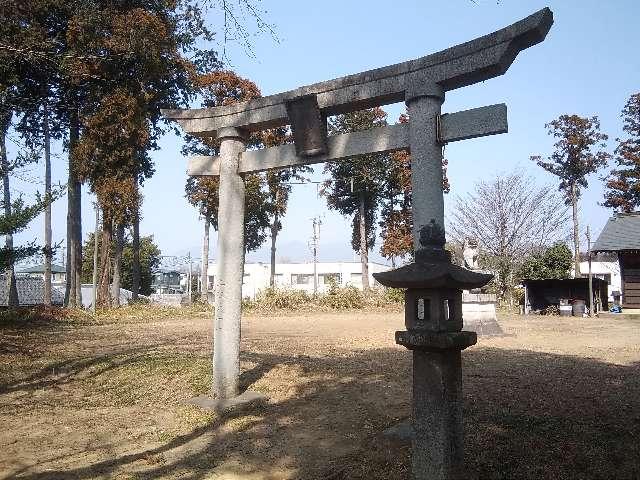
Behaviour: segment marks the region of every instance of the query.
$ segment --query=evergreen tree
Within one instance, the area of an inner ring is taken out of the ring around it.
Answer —
[[[562,115],[558,118],[545,125],[549,134],[558,139],[554,145],[555,150],[546,160],[539,156],[530,157],[537,164],[560,179],[559,189],[565,196],[566,204],[572,206],[575,273],[576,277],[580,276],[578,203],[582,188],[588,188],[587,176],[597,171],[606,164],[611,155],[604,150],[608,136],[600,132],[600,123],[597,117],[586,118],[575,115]]]
[[[556,243],[543,251],[532,255],[525,261],[520,270],[519,275],[520,279],[564,279],[569,278],[571,268],[573,261],[573,256],[571,251],[565,243]]]
[[[323,186],[322,193],[327,199],[328,207],[352,218],[352,239],[351,244],[354,251],[360,254],[362,269],[362,285],[365,290],[369,290],[368,265],[368,252],[375,242],[375,222],[378,215],[384,190],[384,179],[387,174],[389,162],[389,154],[365,154],[343,161],[326,163],[323,171],[332,177]],[[329,121],[328,130],[331,135],[350,133],[387,125],[387,114],[379,107],[335,116]]]
[[[140,293],[144,295],[150,295],[152,292],[151,286],[153,282],[153,275],[161,265],[161,251],[155,243],[152,236],[143,236],[140,240],[140,263],[141,267],[140,286]],[[133,283],[133,245],[131,236],[124,234],[122,253],[121,286],[126,289],[131,290]],[[90,233],[84,245],[83,252],[83,282],[88,283],[92,282],[93,265],[94,234]],[[99,238],[99,257],[104,246]],[[115,238],[109,248],[115,250]],[[102,266],[100,264],[98,274],[99,278],[102,274]]]

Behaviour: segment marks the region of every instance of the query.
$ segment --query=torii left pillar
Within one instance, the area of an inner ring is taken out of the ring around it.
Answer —
[[[215,301],[212,396],[197,397],[193,402],[203,407],[220,411],[233,406],[258,400],[264,399],[263,395],[248,391],[240,393],[240,359],[242,285],[245,251],[244,246],[245,180],[238,172],[240,156],[245,150],[247,135],[243,130],[236,128],[223,128],[217,132],[217,137],[220,141],[220,173],[218,223],[217,266],[215,284]]]

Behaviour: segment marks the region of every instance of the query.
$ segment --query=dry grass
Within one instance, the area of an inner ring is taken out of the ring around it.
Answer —
[[[409,447],[386,440],[380,432],[409,415],[411,354],[393,344],[393,332],[401,326],[401,314],[372,311],[247,317],[243,326],[242,385],[269,395],[268,404],[243,408],[218,416],[186,404],[188,398],[209,391],[211,337],[209,316],[199,311],[179,317],[160,309],[150,317],[132,306],[111,317],[105,313],[92,316],[50,314],[25,321],[3,318],[0,337],[0,478],[48,479],[282,479],[407,479]],[[466,455],[469,478],[577,478],[640,478],[640,322],[626,319],[577,319],[504,316],[500,322],[510,336],[483,340],[464,353]]]

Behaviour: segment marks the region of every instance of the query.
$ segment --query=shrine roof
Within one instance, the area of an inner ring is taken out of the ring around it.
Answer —
[[[610,218],[603,229],[592,248],[593,252],[603,251],[640,250],[640,212],[634,212],[632,213],[619,213]]]

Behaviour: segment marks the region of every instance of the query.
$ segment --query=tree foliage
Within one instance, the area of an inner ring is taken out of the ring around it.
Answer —
[[[519,276],[522,279],[562,279],[569,278],[571,268],[573,260],[572,252],[565,243],[559,242],[545,249],[544,251],[532,254],[524,263],[520,269]]]
[[[558,139],[554,145],[554,151],[546,160],[540,156],[531,157],[540,167],[560,178],[559,189],[564,195],[568,206],[572,201],[572,185],[576,186],[576,198],[580,197],[581,192],[580,188],[588,188],[587,176],[605,166],[610,156],[605,150],[608,136],[600,132],[600,123],[597,116],[589,118],[581,117],[577,115],[562,115],[557,119],[552,121],[545,125],[550,135]]]
[[[348,217],[352,217],[352,234],[351,243],[354,251],[361,253],[360,224],[360,201],[364,201],[366,241],[367,249],[374,245],[376,235],[375,222],[379,213],[384,185],[382,180],[386,177],[389,156],[385,154],[365,154],[343,161],[325,163],[324,172],[330,174],[330,179],[323,184],[322,193],[326,198],[328,207]],[[366,130],[387,125],[387,114],[380,107],[350,113],[338,115],[330,119],[328,127],[329,134],[334,135]]]
[[[25,204],[24,199],[19,197],[11,202],[10,214],[1,213],[5,211],[5,199],[0,202],[0,236],[13,235],[22,231],[43,211],[50,199],[38,196],[35,202],[29,205]],[[25,245],[17,246],[4,246],[0,248],[0,270],[5,270],[19,261],[44,252],[43,249],[34,241]]]
[[[544,169],[560,178],[559,189],[564,195],[566,204],[572,206],[574,257],[576,275],[580,274],[579,253],[580,242],[579,237],[578,203],[581,193],[581,188],[588,188],[587,176],[597,171],[605,165],[610,157],[609,153],[605,151],[607,135],[600,132],[600,122],[596,116],[589,118],[581,117],[577,115],[563,115],[545,125],[550,135],[558,140],[554,144],[554,152],[544,160],[541,156],[532,156],[531,159]]]
[[[267,204],[268,194],[264,187],[264,182],[260,175],[245,175],[245,251],[253,251],[260,247],[268,237],[269,215],[270,210]],[[187,181],[185,189],[188,201],[199,209],[200,213],[208,217],[214,229],[218,229],[218,198],[219,179],[215,177],[190,177]]]
[[[291,188],[289,183],[294,179],[300,179],[301,172],[309,170],[304,167],[269,171],[265,174],[245,174],[245,247],[247,251],[252,251],[260,247],[266,239],[275,220],[278,230],[282,227],[276,217],[282,218],[285,213]],[[224,106],[261,97],[260,89],[252,81],[243,78],[230,70],[220,70],[198,75],[194,80],[202,97],[202,107]],[[187,200],[199,210],[200,214],[208,218],[214,229],[218,229],[219,177],[189,177],[185,188]],[[274,146],[292,142],[290,132],[284,128],[279,128],[252,135],[247,145],[254,148]],[[188,135],[181,153],[188,155],[217,155],[219,151],[219,142],[210,138],[198,138]]]
[[[48,194],[42,195],[37,191],[34,200],[28,205],[21,194],[16,198],[11,198],[10,191],[10,178],[15,171],[38,159],[29,145],[20,146],[21,150],[13,159],[9,159],[6,147],[6,136],[12,116],[6,109],[10,107],[6,102],[0,109],[4,108],[3,120],[0,125],[0,177],[3,181],[4,186],[0,200],[0,236],[5,237],[6,241],[4,246],[0,248],[0,270],[13,269],[13,265],[17,262],[42,252],[43,248],[34,241],[22,246],[14,246],[13,241],[13,235],[23,231],[45,208],[62,195],[64,189],[58,188]]]
[[[490,269],[498,274],[496,280],[502,297],[506,298],[513,288],[514,276],[523,259],[532,253],[563,238],[567,232],[563,227],[567,219],[567,211],[562,197],[554,192],[552,188],[536,186],[534,180],[517,172],[499,175],[487,181],[483,180],[476,183],[474,191],[456,198],[448,229],[448,236],[461,245],[466,238],[477,239],[481,252],[480,261],[481,267]]]
[[[153,240],[153,236],[144,236],[140,238],[140,264],[141,268],[140,283],[140,293],[144,295],[148,295],[152,293],[151,285],[153,281],[153,273],[161,266],[161,251]],[[133,247],[131,237],[125,236],[123,247],[122,270],[122,276],[121,287],[127,289],[131,290],[133,283]],[[83,270],[83,282],[88,283],[92,283],[93,265],[94,239],[94,234],[90,233],[85,243],[83,250],[83,260],[82,264]],[[99,266],[98,279],[102,275],[101,266]],[[102,245],[99,242],[99,256],[101,252]],[[112,252],[115,246],[111,245]]]
[[[621,116],[623,120],[623,130],[627,135],[627,139],[616,138],[618,144],[614,152],[617,166],[611,173],[607,179],[604,205],[625,212],[631,212],[640,207],[640,93],[636,93],[630,97],[622,111]]]
[[[412,230],[413,226],[411,204],[412,191],[411,176],[411,157],[408,151],[403,151],[391,153],[387,172],[384,177],[380,226],[382,230],[381,234],[382,240],[380,252],[383,257],[391,259],[413,255],[413,239]],[[447,168],[448,162],[444,157],[442,161],[443,181],[442,186],[444,195],[450,192],[450,184],[447,175]],[[405,123],[409,122],[409,116],[405,113],[400,116],[398,123]]]

